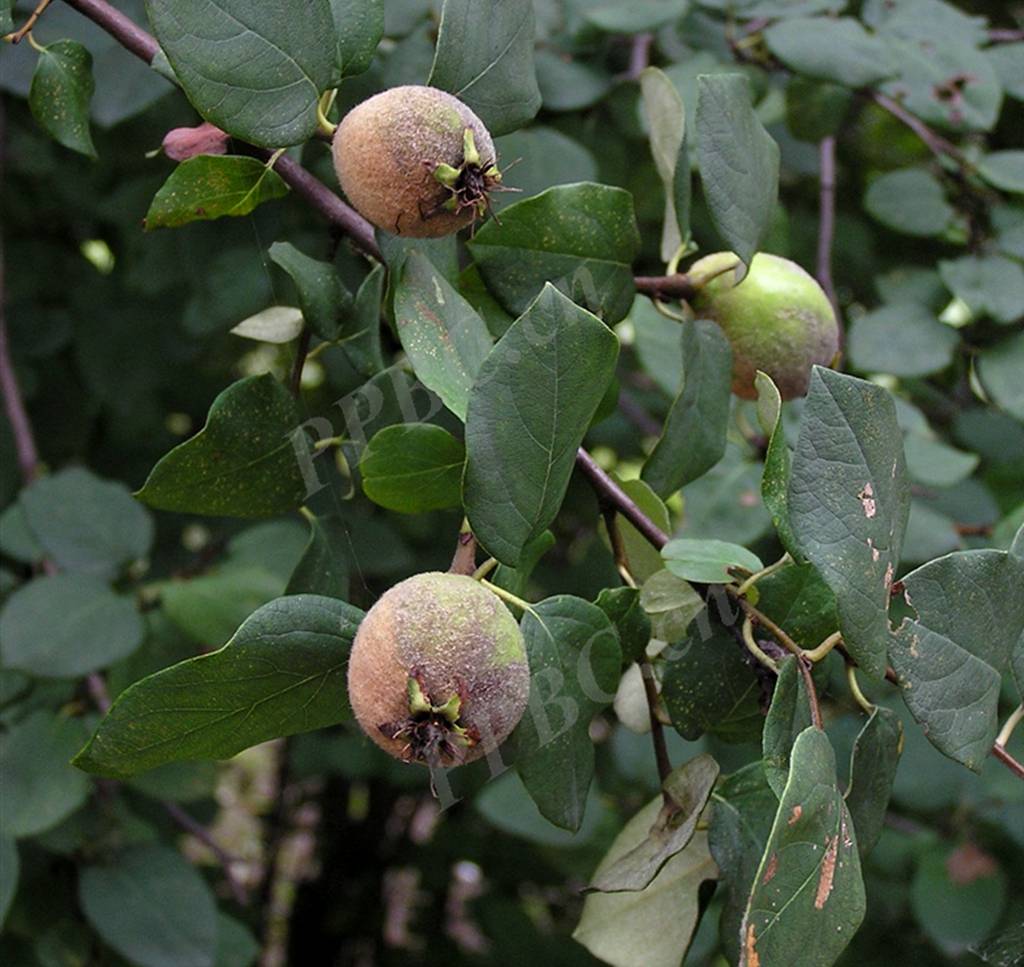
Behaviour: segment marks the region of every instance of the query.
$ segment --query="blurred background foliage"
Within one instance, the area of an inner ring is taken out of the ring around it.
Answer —
[[[175,764],[114,787],[65,765],[95,719],[83,681],[5,668],[0,689],[4,799],[0,908],[7,908],[0,956],[7,965],[148,963],[113,952],[145,949],[154,907],[173,908],[177,924],[206,922],[216,897],[217,963],[368,964],[591,963],[591,955],[569,938],[583,903],[578,892],[621,826],[658,788],[649,742],[606,714],[594,723],[598,771],[584,827],[572,836],[545,823],[513,774],[488,782],[485,769],[464,769],[459,803],[441,815],[422,771],[389,761],[353,730],[329,730],[251,750],[228,763]],[[184,657],[219,647],[255,607],[283,593],[309,536],[300,516],[257,523],[125,510],[157,458],[201,427],[213,397],[233,379],[258,372],[288,373],[293,349],[251,343],[228,330],[271,303],[295,304],[291,281],[266,255],[276,239],[333,262],[352,292],[365,276],[367,263],[294,199],[269,202],[247,217],[145,233],[141,219],[173,163],[153,151],[169,129],[199,121],[183,97],[71,10],[56,2],[34,31],[40,42],[78,38],[94,56],[93,136],[99,161],[73,154],[46,137],[24,102],[35,56],[27,45],[1,50],[4,301],[13,355],[43,461],[62,486],[25,501],[9,424],[0,423],[0,594],[9,595],[48,554],[70,575],[109,585],[113,611],[89,631],[113,649],[107,684],[112,696],[137,679]],[[1018,181],[1002,192],[962,177],[871,98],[782,70],[751,26],[784,13],[837,9],[842,3],[537,1],[538,77],[544,105],[534,125],[497,140],[509,181],[530,195],[558,183],[593,179],[631,191],[645,244],[639,271],[658,274],[663,192],[649,150],[638,85],[629,75],[638,11],[663,7],[669,14],[651,29],[650,61],[664,68],[692,113],[696,74],[740,68],[752,82],[758,114],[782,149],[782,196],[767,249],[813,268],[818,227],[820,137],[837,138],[837,221],[833,275],[848,329],[845,368],[883,383],[896,395],[915,494],[902,570],[956,548],[1006,546],[1024,517],[1024,329],[1024,214]],[[991,758],[978,776],[941,756],[916,728],[908,728],[888,824],[866,867],[868,917],[840,963],[973,964],[971,946],[1024,917],[1024,786]],[[989,85],[964,123],[950,125],[940,92],[918,112],[969,154],[1021,148],[1024,44],[985,45],[986,29],[1019,27],[1020,5],[990,0],[957,4],[907,0],[912,28],[953,32]],[[446,566],[459,522],[453,511],[409,516],[384,512],[353,489],[343,460],[316,500],[336,517],[350,574],[350,600],[362,608],[407,574]],[[738,404],[726,459],[671,502],[676,533],[745,543],[770,561],[779,551],[758,495],[763,447],[751,407]],[[626,478],[635,476],[643,455],[645,416],[664,417],[677,380],[657,340],[667,323],[641,298],[618,331],[628,349],[619,363],[620,403],[589,435],[600,461]],[[575,479],[555,528],[557,542],[532,575],[530,598],[568,592],[590,598],[617,580],[588,487]],[[382,88],[426,80],[439,16],[432,0],[387,0],[385,37],[369,70],[342,84],[338,114]],[[303,405],[312,416],[361,386],[367,377],[343,352],[326,352],[305,367]],[[758,746],[671,736],[673,761],[707,749],[728,773],[762,755]],[[205,826],[236,859],[234,896],[217,856],[173,819],[168,801]],[[827,728],[842,764],[858,727],[857,712],[842,699],[827,704]],[[715,898],[686,963],[720,963]],[[139,881],[104,883],[98,857],[129,846]],[[692,232],[702,252],[720,248],[696,185]],[[54,635],[68,631],[42,601],[34,612],[7,616],[7,633],[51,620]],[[314,141],[301,149],[302,162],[334,186],[328,148]],[[851,9],[874,24],[895,5],[869,0]],[[202,876],[180,869],[170,846],[181,838]],[[141,0],[122,0],[117,7],[144,23]],[[125,644],[113,648],[108,633],[117,621]],[[120,547],[96,537],[118,532]]]

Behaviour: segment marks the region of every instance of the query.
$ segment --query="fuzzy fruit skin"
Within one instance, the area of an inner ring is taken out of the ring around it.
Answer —
[[[465,749],[460,761],[469,763],[493,750],[516,727],[526,707],[529,691],[529,672],[523,637],[515,620],[498,597],[469,576],[430,571],[410,578],[389,589],[367,613],[356,634],[348,665],[348,693],[355,717],[368,736],[391,756],[408,761],[408,739],[390,737],[391,725],[410,717],[409,678],[415,673],[432,704],[439,706],[455,695],[461,695],[460,725],[479,734],[481,740]]]
[[[729,341],[733,352],[732,392],[740,397],[754,400],[757,395],[753,380],[758,369],[772,377],[784,401],[805,395],[808,389],[812,364],[829,365],[838,351],[838,324],[829,299],[815,279],[796,263],[773,255],[761,253],[754,256],[748,273],[738,286],[733,284],[734,273],[726,270],[701,287],[691,304],[698,316],[711,319],[719,324]],[[721,252],[701,258],[687,273],[696,283],[739,261],[733,253]]]
[[[493,141],[482,121],[462,102],[446,92],[424,86],[409,85],[390,89],[361,102],[346,115],[334,134],[332,152],[339,184],[352,205],[373,224],[387,232],[410,237],[439,237],[453,233],[471,222],[475,213],[467,208],[460,212],[436,211],[451,195],[435,178],[432,171],[442,163],[459,169],[463,162],[465,129],[470,128],[484,168],[496,161]]]

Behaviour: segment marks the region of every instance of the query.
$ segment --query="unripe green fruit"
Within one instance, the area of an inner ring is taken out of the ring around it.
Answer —
[[[333,138],[333,157],[338,180],[350,203],[369,221],[388,232],[409,237],[438,237],[450,234],[472,222],[486,204],[486,191],[500,180],[492,138],[483,123],[468,106],[450,94],[431,87],[410,85],[389,89],[353,107],[338,127]],[[466,150],[468,131],[473,149]]]
[[[367,613],[356,634],[347,669],[349,697],[357,722],[376,744],[396,758],[444,767],[472,761],[490,752],[510,734],[523,715],[529,694],[529,673],[524,642],[518,624],[498,597],[469,576],[431,571],[408,579],[389,589]]]
[[[755,254],[747,274],[737,286],[731,266],[738,264],[737,256],[728,252],[719,252],[701,259],[691,267],[687,275],[700,289],[690,304],[699,317],[711,319],[719,324],[731,345],[733,357],[732,391],[739,397],[753,400],[757,395],[753,380],[758,369],[764,372],[776,383],[783,400],[805,395],[808,389],[812,364],[830,365],[838,350],[838,324],[830,300],[815,279],[794,262],[769,254]]]

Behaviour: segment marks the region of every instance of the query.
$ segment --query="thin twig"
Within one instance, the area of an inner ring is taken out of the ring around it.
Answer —
[[[697,290],[685,273],[677,273],[673,275],[661,276],[635,276],[634,283],[637,291],[658,299],[689,299],[693,297]]]
[[[602,513],[605,523],[616,567],[624,583],[635,589],[637,585],[631,571],[627,552],[617,520],[618,515],[615,506],[606,503],[602,508]]]
[[[16,45],[32,30],[35,24],[49,5],[52,0],[40,0],[24,25],[16,31],[7,35],[2,39]]]
[[[638,79],[640,75],[649,64],[651,47],[655,36],[650,31],[634,35],[631,40],[629,69],[626,78],[633,80]]]
[[[207,828],[200,823],[176,803],[165,800],[163,804],[165,810],[174,822],[210,850],[223,870],[234,900],[242,907],[248,904],[248,896],[244,886],[234,873],[233,867],[239,859],[219,845]]]
[[[1021,763],[1014,757],[1002,746],[997,743],[992,747],[992,755],[998,759],[1012,771],[1015,775],[1024,780],[1024,764]]]
[[[3,254],[0,248],[0,392],[2,392],[5,411],[11,426],[21,476],[26,485],[34,480],[39,470],[39,459],[38,452],[19,388],[10,355],[8,334],[3,302]]]
[[[835,226],[835,190],[836,138],[830,135],[822,139],[819,145],[820,173],[819,216],[819,229],[817,247],[817,279],[828,297],[838,322],[840,317],[840,310],[832,275],[832,254]]]
[[[296,349],[295,357],[289,379],[289,390],[292,396],[297,399],[300,395],[302,375],[305,363],[307,360],[312,336],[312,332],[308,324],[305,324],[300,334]]]
[[[906,109],[897,101],[879,91],[874,91],[869,95],[873,101],[900,121],[916,134],[927,147],[938,157],[946,156],[955,161],[961,168],[968,169],[972,167],[969,161],[956,145],[941,136],[918,117]]]
[[[113,37],[124,47],[148,64],[152,63],[160,49],[156,39],[136,24],[132,20],[103,0],[64,0],[67,4],[92,21]]]
[[[659,550],[669,541],[669,537],[646,515],[616,482],[603,470],[586,450],[582,447],[577,451],[576,460],[577,468],[588,478],[600,501],[614,505],[617,511],[637,529],[649,543]]]
[[[993,44],[1008,43],[1015,43],[1024,41],[1024,29],[997,28],[988,31],[988,41]]]
[[[674,805],[664,785],[672,771],[671,762],[668,754],[663,725],[657,713],[659,696],[653,668],[649,660],[645,658],[639,663],[648,707],[652,739],[660,782],[662,786],[662,793],[665,805],[670,807]]]

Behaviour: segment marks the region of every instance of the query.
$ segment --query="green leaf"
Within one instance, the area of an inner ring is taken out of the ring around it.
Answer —
[[[711,621],[706,608],[689,625],[687,636],[678,644],[663,652],[665,667],[662,683],[662,696],[676,731],[692,742],[708,731],[728,742],[743,742],[759,738],[764,720],[760,706],[760,684],[751,666],[746,659],[746,651],[720,623]]]
[[[13,839],[6,836],[0,836],[0,927],[1,929],[17,891],[20,871],[20,861],[17,846]],[[0,30],[4,25],[0,24]]]
[[[378,431],[364,451],[360,462],[363,490],[373,502],[388,509],[406,513],[417,513],[459,506],[465,455],[464,445],[444,429],[433,424],[395,424]]]
[[[136,496],[153,508],[214,516],[220,515],[247,518],[272,516],[294,509],[305,500],[306,486],[295,448],[307,446],[295,404],[283,386],[270,374],[248,377],[231,385],[214,399],[205,426],[200,433],[173,449],[159,461]]]
[[[788,656],[781,662],[772,702],[764,726],[762,745],[765,774],[769,785],[776,796],[781,797],[789,776],[791,752],[797,737],[812,724],[808,695],[796,656]]]
[[[542,103],[533,65],[535,26],[532,0],[444,0],[433,66],[427,83],[455,95],[476,113],[493,135],[500,135],[521,127],[533,118]]]
[[[672,642],[681,640],[685,635],[690,623],[704,607],[703,599],[689,583],[663,568],[647,577],[640,590],[640,605],[649,617],[653,636],[661,641]]]
[[[592,603],[567,595],[559,595],[540,602],[525,613],[521,622],[531,674],[530,696],[527,711],[513,734],[516,753],[516,770],[543,816],[557,826],[572,831],[579,830],[594,769],[594,747],[588,733],[591,718],[613,700],[621,664],[621,653],[615,631],[605,613]]]
[[[97,157],[89,128],[89,108],[94,90],[91,55],[85,47],[71,40],[61,40],[42,49],[34,71],[28,100],[31,113],[47,132],[63,146],[92,158]]]
[[[228,155],[198,155],[179,164],[154,196],[144,221],[146,230],[178,227],[195,221],[212,220],[226,216],[245,216],[266,201],[284,196],[288,191],[287,186],[277,173],[256,158]]]
[[[766,237],[778,200],[779,148],[758,119],[751,104],[751,96],[746,76],[739,74],[709,74],[698,76],[696,119],[698,163],[705,195],[715,228],[728,247],[748,266]]]
[[[529,580],[541,558],[555,546],[556,540],[550,530],[546,530],[524,548],[519,564],[514,569],[500,563],[493,573],[492,582],[518,596],[522,597],[527,593]]]
[[[910,303],[881,307],[857,318],[850,329],[847,346],[851,364],[861,372],[880,372],[900,376],[920,376],[942,371],[952,362],[960,338],[955,330],[939,322],[927,308]]]
[[[690,945],[701,912],[700,887],[703,882],[717,878],[717,870],[708,850],[706,833],[695,833],[689,845],[668,861],[648,888],[640,893],[612,894],[592,893],[586,897],[580,921],[572,936],[596,957],[617,967],[677,967]],[[616,839],[595,872],[595,876],[641,842],[657,814],[661,798],[651,802],[628,822]]]
[[[793,17],[777,22],[764,31],[764,39],[770,51],[787,66],[802,75],[836,82],[852,88],[871,86],[896,72],[885,43],[877,36],[867,32],[858,20],[847,17]]]
[[[998,731],[998,704],[1002,674],[1007,670],[1013,650],[1024,630],[1024,599],[1018,591],[1024,584],[1024,562],[1005,551],[978,550],[953,553],[925,564],[902,579],[904,599],[912,610],[893,634],[889,654],[907,705],[934,745],[946,755],[979,772]]]
[[[910,902],[916,920],[926,935],[941,949],[961,950],[984,939],[997,925],[1007,900],[1007,877],[995,859],[968,841],[957,847],[937,842],[921,857],[911,885]]]
[[[347,601],[349,594],[349,558],[355,551],[347,528],[343,521],[334,517],[318,517],[309,515],[310,533],[309,541],[301,558],[290,577],[285,593],[289,595],[313,594]]]
[[[214,967],[250,967],[256,960],[261,950],[261,946],[246,925],[218,910],[217,923],[217,943]]]
[[[662,434],[642,470],[642,478],[663,498],[703,475],[724,456],[730,411],[732,368],[732,352],[728,341],[717,324],[709,319],[682,323],[682,386],[669,411]]]
[[[664,72],[654,66],[642,70],[640,81],[644,110],[650,132],[649,137],[653,158],[665,191],[665,209],[661,241],[661,261],[669,262],[680,248],[684,237],[689,235],[690,167],[685,145],[685,108],[679,91]]]
[[[573,303],[549,284],[494,348],[482,366],[470,396],[466,428],[467,464],[463,490],[466,512],[475,534],[488,552],[509,566],[517,566],[524,547],[546,529],[558,512],[567,489],[579,445],[613,375],[619,342],[605,324]]]
[[[902,234],[926,237],[941,235],[950,225],[956,213],[954,208],[947,202],[941,182],[928,169],[907,168],[883,174],[871,181],[864,198],[864,208],[883,225]]]
[[[3,808],[0,812],[0,837],[16,839],[36,835],[54,827],[81,806],[89,796],[90,784],[87,778],[67,764],[83,739],[84,731],[79,720],[57,716],[38,709],[0,735],[0,780],[3,790]]]
[[[845,798],[857,835],[858,846],[862,859],[873,849],[881,834],[903,745],[903,727],[898,715],[886,708],[877,706],[856,738],[851,758],[850,781]]]
[[[643,655],[652,635],[651,622],[640,602],[640,590],[630,587],[606,588],[600,592],[595,603],[607,616],[617,631],[624,662],[638,661]]]
[[[129,490],[121,483],[101,479],[85,469],[72,467],[38,480],[23,491],[19,498],[26,524],[47,555],[62,569],[96,575],[108,579],[116,576],[122,567],[148,555],[153,539],[153,523],[150,514],[134,500]]]
[[[385,0],[330,0],[337,44],[337,58],[343,76],[347,77],[362,73],[370,67],[384,31],[385,21]]]
[[[744,965],[796,963],[810,967],[830,967],[848,944],[865,916],[865,895],[852,820],[837,787],[834,752],[825,734],[812,726],[798,736],[793,747],[789,778],[782,795],[770,837],[755,878],[741,930],[741,941],[744,951]]]
[[[558,186],[509,206],[501,213],[501,224],[491,220],[483,225],[468,246],[489,288],[510,313],[522,314],[546,284],[551,283],[611,325],[625,317],[634,299],[632,264],[640,247],[631,194],[619,188],[590,183]]]
[[[144,636],[143,622],[132,600],[115,594],[99,579],[90,575],[56,574],[35,579],[10,596],[0,614],[0,651],[4,668],[22,670],[37,677],[74,678],[103,668],[127,656],[141,644]]]
[[[772,523],[783,546],[795,559],[800,556],[789,519],[788,492],[792,461],[792,456],[782,425],[782,400],[779,391],[769,376],[760,370],[755,373],[755,386],[758,394],[757,409],[760,424],[769,441],[765,455],[760,488],[763,502],[771,517]]]
[[[633,577],[639,582],[644,582],[655,573],[663,570],[664,565],[659,552],[633,525],[620,515],[617,522]],[[639,479],[621,480],[613,473],[612,478],[637,505],[662,531],[667,533],[671,531],[671,521],[667,507],[647,483]],[[606,547],[611,548],[604,517],[598,521],[598,530]]]
[[[920,432],[907,432],[904,441],[904,446],[908,472],[911,478],[917,482],[933,486],[944,487],[951,486],[970,476],[979,463],[979,455],[972,453],[966,453]]]
[[[422,253],[412,249],[404,260],[394,298],[395,321],[399,337],[418,377],[426,386],[438,394],[447,407],[461,419],[465,419],[470,390],[494,342],[483,320]]]
[[[121,778],[170,762],[185,759],[224,759],[262,741],[337,724],[349,715],[344,679],[348,650],[362,615],[356,608],[333,599],[311,595],[296,595],[268,603],[249,617],[225,646],[218,651],[181,662],[136,683],[121,694],[73,763],[85,771]]]
[[[538,84],[545,109],[552,112],[572,111],[590,107],[602,100],[615,83],[610,73],[582,60],[567,58],[556,51],[540,47],[535,53],[535,65]]]
[[[585,17],[588,22],[609,33],[619,33],[634,34],[656,29],[681,18],[687,11],[690,5],[690,0],[637,0],[627,5],[606,1],[595,6],[585,5]]]
[[[380,322],[386,272],[384,265],[377,265],[364,279],[356,294],[351,324],[352,334],[338,344],[353,368],[365,378],[370,378],[382,371],[385,367],[381,349]]]
[[[950,290],[970,306],[975,312],[991,316],[996,322],[1011,323],[1021,318],[1021,308],[1024,303],[1024,267],[1014,260],[998,255],[975,256],[967,255],[951,261],[939,261],[939,270],[943,281]]]
[[[1024,369],[1024,334],[1019,333],[980,352],[977,360],[978,372],[984,387],[995,403],[1003,410],[1024,421],[1024,382],[1019,378]]]
[[[643,369],[664,393],[674,399],[682,387],[681,344],[683,328],[678,321],[666,317],[657,310],[649,297],[638,294],[628,315],[634,330],[634,348]]]
[[[242,140],[270,149],[300,143],[312,137],[317,127],[316,108],[318,96],[337,80],[338,47],[330,0],[307,0],[299,16],[289,4],[253,4],[245,0],[211,0],[198,8],[187,0],[146,0],[146,8],[152,28],[190,102],[205,119]]]
[[[834,135],[842,128],[855,95],[849,88],[836,84],[795,75],[789,79],[785,89],[786,111],[786,126],[796,139],[803,141],[817,143],[827,136]]]
[[[353,298],[341,281],[333,264],[313,259],[286,242],[275,242],[268,250],[269,257],[290,276],[297,290],[302,314],[312,331],[323,340],[332,341],[340,336],[347,314],[352,310]]]
[[[898,563],[909,510],[909,492],[899,429],[891,396],[878,386],[815,366],[792,466],[789,496],[790,522],[801,549],[836,595],[839,624],[845,644],[859,665],[870,675],[881,677],[884,673],[888,623],[887,614],[890,590]]]
[[[127,849],[106,865],[86,865],[79,874],[78,899],[85,917],[105,942],[132,963],[145,967],[213,967],[217,944],[217,915],[215,898],[200,873],[176,850],[156,845],[145,845]]]
[[[767,783],[761,761],[755,761],[720,781],[712,796],[713,804],[708,835],[710,851],[720,870],[720,877],[726,888],[719,929],[723,951],[731,964],[738,963],[740,955],[740,927],[754,880],[770,834],[778,800]]]
[[[711,539],[692,539],[680,538],[668,542],[662,550],[662,556],[669,571],[685,580],[706,583],[722,583],[734,580],[730,570],[736,568],[753,573],[761,570],[763,565],[756,555],[738,545]]]
[[[803,648],[811,650],[839,628],[834,595],[817,570],[811,565],[785,566],[757,582],[758,608],[786,630],[790,637]]]
[[[663,804],[645,839],[611,863],[602,863],[599,874],[595,874],[587,888],[588,892],[614,893],[643,891],[650,885],[668,861],[690,843],[719,773],[719,766],[711,756],[702,753],[671,772],[662,785],[672,804]]]
[[[1024,946],[1024,921],[1022,923],[1008,927],[995,935],[988,938],[980,944],[969,949],[984,961],[996,967],[1019,967],[1019,952]]]
[[[0,0],[0,35],[3,35],[14,30],[13,9],[13,4],[14,0]]]

